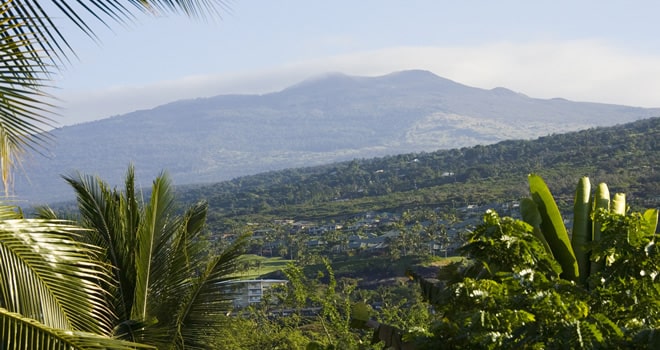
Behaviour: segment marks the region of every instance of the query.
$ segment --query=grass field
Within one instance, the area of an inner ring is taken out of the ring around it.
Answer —
[[[463,257],[435,258],[425,261],[417,257],[405,257],[397,261],[392,261],[388,258],[382,257],[371,257],[367,258],[355,257],[350,257],[333,262],[331,265],[335,274],[339,277],[368,278],[404,277],[406,269],[415,266],[430,268],[441,268],[455,262],[463,260]],[[245,254],[239,260],[239,271],[230,277],[240,279],[258,279],[267,274],[280,270],[284,270],[288,263],[293,263],[296,261],[286,259],[279,257],[266,257],[250,254]],[[314,276],[320,271],[325,271],[325,266],[318,264],[305,266],[305,275]]]
[[[284,270],[289,262],[293,262],[293,260],[284,259],[280,257],[273,257],[269,258],[251,254],[245,254],[239,260],[239,272],[231,276],[240,279],[257,279],[266,274],[279,270]]]

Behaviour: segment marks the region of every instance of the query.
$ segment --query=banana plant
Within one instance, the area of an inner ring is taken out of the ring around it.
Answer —
[[[524,213],[523,220],[533,226],[538,226],[550,249],[552,254],[562,268],[562,278],[576,281],[580,275],[579,272],[578,262],[559,209],[548,187],[541,177],[532,173],[528,176],[531,198],[536,206],[537,211],[532,214],[534,218],[542,218],[539,225],[538,219],[531,221],[529,211]]]
[[[604,210],[619,215],[626,215],[626,204],[625,193],[616,193],[610,199],[610,193],[608,187],[605,183],[600,183],[592,195],[590,181],[587,176],[580,178],[575,193],[573,211],[573,219],[572,234],[570,238],[563,219],[555,201],[548,187],[542,178],[535,174],[530,174],[528,178],[530,189],[531,198],[526,198],[521,201],[521,212],[523,220],[535,228],[535,236],[539,236],[536,232],[540,230],[543,242],[562,268],[561,277],[585,285],[589,277],[601,271],[606,263],[601,259],[596,261],[590,257],[590,248],[601,240],[601,225],[595,214],[599,211]],[[643,213],[650,230],[653,234],[657,226],[658,209],[650,209]]]

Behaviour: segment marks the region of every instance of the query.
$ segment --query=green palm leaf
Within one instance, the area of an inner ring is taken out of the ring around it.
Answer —
[[[117,190],[112,190],[99,178],[87,175],[78,174],[64,178],[73,188],[76,194],[82,225],[91,229],[81,239],[105,249],[98,256],[100,260],[106,262],[112,267],[113,283],[104,285],[111,296],[110,303],[119,320],[129,320],[132,312],[135,283],[135,256],[131,248],[135,245],[136,225],[133,221],[138,220],[130,209],[134,204],[129,201]],[[133,171],[131,167],[126,177],[133,178]],[[126,191],[133,191],[132,187]]]
[[[180,311],[176,323],[177,334],[173,339],[173,348],[182,349],[207,349],[213,342],[218,340],[220,330],[227,319],[223,317],[232,306],[233,295],[226,282],[230,280],[229,276],[236,271],[236,262],[243,250],[245,243],[244,239],[236,242],[218,256],[212,258],[203,274],[196,279],[190,289],[188,298],[184,299],[180,306]]]
[[[199,237],[205,226],[207,210],[207,203],[199,203],[188,208],[183,215],[178,214],[174,201],[174,189],[167,175],[162,174],[154,180],[148,202],[139,197],[134,186],[134,169],[129,166],[123,191],[111,190],[101,179],[80,175],[65,178],[76,191],[83,225],[91,230],[88,234],[90,241],[107,248],[106,253],[99,256],[113,266],[114,280],[119,281],[119,287],[108,286],[110,304],[118,308],[114,334],[124,339],[150,344],[162,349],[173,348],[207,348],[222,323],[223,315],[229,310],[232,297],[224,283],[235,271],[236,261],[246,243],[242,239],[217,256],[210,253],[208,242]]]
[[[100,285],[109,284],[112,277],[107,265],[100,262],[95,258],[99,252],[99,248],[76,240],[85,232],[81,228],[60,220],[26,219],[11,206],[0,205],[0,348],[78,349],[125,348],[135,348],[136,344],[125,343],[110,338],[115,318],[106,301],[106,292]]]
[[[232,307],[233,293],[226,282],[230,280],[229,276],[236,271],[237,258],[242,254],[245,243],[245,237],[238,240],[219,255],[204,260],[201,272],[183,268],[174,270],[168,277],[169,284],[168,288],[161,290],[163,296],[155,304],[156,298],[152,299],[152,314],[158,318],[159,322],[147,331],[149,339],[160,349],[210,349],[220,336],[222,328],[226,320],[226,314]],[[174,261],[183,261],[184,255],[196,250],[200,245],[193,241],[188,241],[188,249],[181,250],[173,256]],[[200,264],[188,265],[199,266]]]
[[[98,285],[98,281],[106,281],[109,277],[106,267],[93,259],[94,247],[77,242],[74,238],[81,229],[63,222],[40,220],[17,219],[0,221],[0,290],[2,294],[0,306],[41,322],[50,327],[72,330],[78,330],[103,334],[110,334],[112,325],[111,312],[105,304],[104,292]]]
[[[43,53],[35,49],[39,42],[39,36],[29,31],[29,23],[23,18],[15,18],[15,6],[9,1],[3,1],[0,5],[0,69],[0,158],[2,162],[1,175],[6,197],[9,193],[14,168],[20,167],[20,161],[26,148],[34,148],[35,144],[43,143],[48,138],[40,134],[42,130],[50,125],[50,119],[43,114],[50,106],[44,100],[47,95],[43,92],[44,82],[49,73],[48,65],[44,63]]]
[[[148,313],[160,320],[172,319],[172,311],[178,308],[183,295],[187,294],[192,282],[197,275],[205,270],[209,255],[207,243],[197,238],[205,222],[207,206],[205,203],[200,203],[188,209],[184,216],[174,219],[172,225],[178,228],[177,233],[169,241],[167,246],[162,246],[155,251],[153,267],[153,277],[149,290],[150,307]]]
[[[72,331],[49,327],[41,323],[17,313],[11,312],[4,308],[0,308],[0,348],[4,349],[15,348],[23,349],[60,350],[99,350],[114,349],[118,350],[141,349],[154,349],[153,347],[141,344],[127,342],[91,333],[76,331]]]
[[[163,269],[168,266],[166,261],[157,260],[161,252],[166,251],[178,229],[178,225],[174,225],[170,220],[173,213],[173,190],[167,176],[163,174],[153,181],[150,204],[144,209],[144,216],[137,234],[136,249],[136,281],[135,296],[132,319],[145,319],[148,315],[147,311],[149,298],[149,291],[154,281],[163,275]]]

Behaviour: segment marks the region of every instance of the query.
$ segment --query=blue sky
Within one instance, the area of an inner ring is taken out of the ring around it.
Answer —
[[[113,26],[111,31],[97,25],[100,45],[81,35],[68,25],[61,24],[79,58],[54,78],[54,95],[60,99],[59,125],[67,125],[153,107],[171,101],[229,93],[264,93],[278,90],[307,78],[328,72],[373,76],[406,69],[427,69],[438,75],[475,87],[490,88],[501,86],[538,98],[562,97],[567,99],[660,108],[660,3],[652,1],[507,1],[426,1],[362,0],[358,1],[266,0],[231,0],[222,20],[196,21],[175,14],[152,18],[143,15],[127,26]]]

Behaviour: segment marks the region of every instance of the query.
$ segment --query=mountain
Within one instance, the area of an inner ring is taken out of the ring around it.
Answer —
[[[148,110],[143,110],[92,122],[59,128],[52,131],[55,141],[48,158],[37,155],[28,159],[24,166],[27,177],[17,176],[15,191],[19,199],[33,203],[69,200],[73,195],[60,176],[77,170],[98,175],[112,183],[120,182],[129,163],[135,164],[138,180],[149,181],[164,169],[170,174],[176,184],[209,183],[272,170],[321,164],[350,159],[489,144],[508,139],[529,139],[550,134],[618,124],[660,115],[660,110],[555,99],[536,99],[502,88],[488,90],[471,87],[439,77],[427,71],[412,70],[375,77],[357,77],[335,73],[307,80],[278,92],[260,95],[227,95],[174,102]]]
[[[660,118],[650,118],[629,123],[608,127],[601,127],[543,137],[532,140],[508,140],[489,145],[419,153],[412,153],[340,162],[311,167],[286,169],[246,176],[212,184],[177,186],[177,199],[190,205],[205,199],[209,204],[209,222],[213,232],[223,232],[230,229],[238,222],[267,222],[275,219],[288,218],[298,220],[326,221],[345,218],[367,212],[401,212],[408,209],[432,208],[446,213],[469,204],[482,207],[495,204],[510,203],[529,195],[526,176],[532,172],[541,175],[549,185],[562,210],[572,209],[575,189],[580,176],[588,176],[594,184],[606,182],[611,193],[626,193],[626,204],[635,210],[660,207],[660,172],[656,169],[660,163]]]

